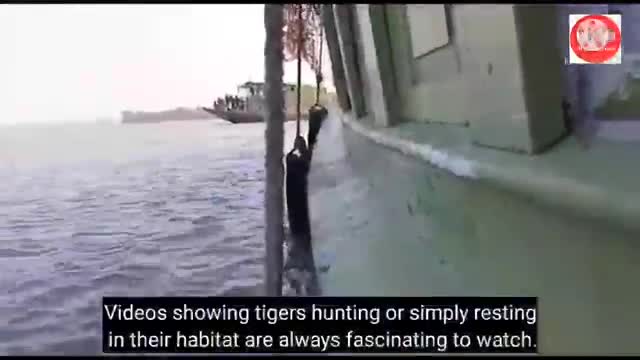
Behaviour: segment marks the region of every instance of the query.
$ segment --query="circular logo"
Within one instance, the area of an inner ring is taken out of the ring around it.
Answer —
[[[617,24],[607,16],[601,15],[588,15],[578,20],[572,28],[570,35],[570,46],[574,53],[581,59],[589,63],[603,63],[613,58],[618,52],[621,46],[621,31]]]

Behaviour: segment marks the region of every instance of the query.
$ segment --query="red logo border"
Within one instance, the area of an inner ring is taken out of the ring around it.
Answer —
[[[570,33],[570,46],[577,57],[588,63],[597,64],[605,63],[613,58],[619,52],[622,42],[622,37],[621,30],[615,22],[609,16],[593,14],[585,16],[578,20],[573,26]],[[592,19],[602,21],[607,27],[615,32],[615,39],[607,44],[607,47],[613,47],[612,49],[599,51],[584,51],[578,42],[577,35],[578,26],[585,21],[592,20]]]

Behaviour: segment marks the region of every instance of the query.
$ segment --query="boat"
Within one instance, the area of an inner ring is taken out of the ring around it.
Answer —
[[[219,99],[214,103],[212,107],[202,107],[201,109],[206,112],[234,124],[238,124],[264,122],[264,82],[258,82],[248,81],[237,86],[238,91],[237,95],[230,96],[240,105],[233,106],[226,103],[231,101],[219,101],[224,99]],[[286,113],[286,121],[295,121],[297,117],[296,107],[297,91],[297,85],[285,83],[283,86],[283,91],[285,95]],[[301,109],[307,109],[315,103],[315,94],[316,90],[314,86],[303,84],[301,88]],[[335,95],[329,92],[327,88],[323,87],[320,93],[320,98],[322,102],[330,101]],[[302,111],[301,118],[306,119],[308,114]]]
[[[324,5],[325,25],[337,99],[319,134],[309,176],[309,201],[314,255],[323,296],[535,296],[539,298],[538,347],[541,354],[638,354],[640,349],[635,332],[640,316],[636,309],[639,293],[635,283],[640,275],[640,172],[637,168],[638,144],[612,141],[592,134],[585,143],[580,137],[580,114],[591,111],[597,88],[587,94],[576,85],[576,77],[595,78],[600,71],[618,77],[616,66],[584,66],[583,76],[567,63],[569,13],[607,13],[607,5],[594,10],[587,5],[440,4]]]
[[[203,110],[217,117],[234,124],[253,123],[264,122],[264,118],[262,114],[258,113],[238,110],[227,110],[204,107],[202,107],[202,111]]]

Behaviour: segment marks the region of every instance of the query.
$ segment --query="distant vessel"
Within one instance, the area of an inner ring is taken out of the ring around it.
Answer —
[[[229,110],[210,108],[204,107],[201,109],[215,116],[234,124],[263,122],[264,118],[261,114],[255,113],[239,110]]]
[[[248,81],[238,86],[238,95],[228,96],[216,100],[211,108],[207,107],[200,108],[206,112],[234,124],[264,122],[264,83]],[[295,84],[285,84],[283,90],[286,94],[285,97],[287,122],[296,120],[296,105],[297,93]],[[315,103],[315,87],[311,85],[303,85],[301,91],[301,106],[302,112],[301,116],[304,120],[307,116],[306,111]],[[325,104],[332,94],[328,93],[326,88],[321,88],[320,102]]]
[[[175,109],[157,112],[125,111],[121,112],[122,123],[153,123],[169,121],[207,120],[213,119],[209,113],[200,109],[193,109],[180,107]]]

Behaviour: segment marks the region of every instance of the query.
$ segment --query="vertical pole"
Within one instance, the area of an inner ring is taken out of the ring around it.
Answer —
[[[284,50],[283,43],[284,9],[282,4],[265,4],[264,19],[266,34],[264,52],[265,58],[265,89],[266,111],[266,129],[265,133],[266,153],[265,165],[266,175],[265,204],[265,220],[266,224],[265,237],[265,247],[266,251],[265,264],[265,296],[282,296],[283,253],[284,231],[283,223],[284,207],[283,182],[284,184],[283,147],[285,109],[283,89],[283,72]]]

